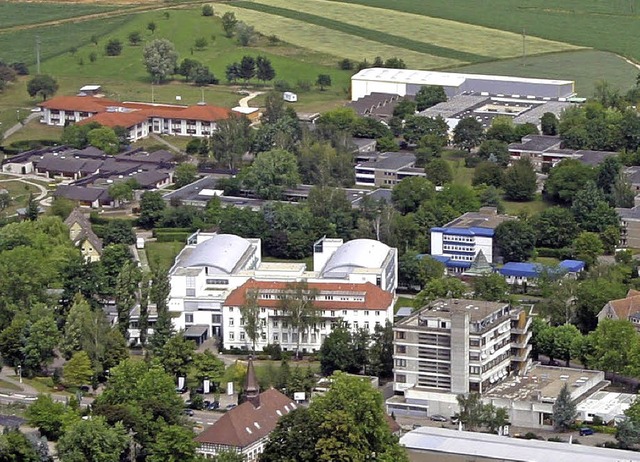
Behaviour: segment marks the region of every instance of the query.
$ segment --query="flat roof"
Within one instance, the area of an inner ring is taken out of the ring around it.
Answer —
[[[469,313],[470,317],[470,321],[476,321],[484,319],[494,313],[501,311],[510,304],[503,302],[492,302],[479,300],[459,299],[438,299],[419,309],[414,311],[406,318],[397,322],[396,326],[401,327],[416,327],[420,324],[416,320],[427,318],[446,318],[450,317],[454,314],[465,313]]]
[[[603,462],[640,461],[640,453],[620,450],[589,446],[575,445],[565,443],[519,439],[485,433],[462,431],[433,427],[421,427],[407,433],[400,438],[400,443],[408,449],[418,452],[435,452],[447,454],[458,454],[469,455],[475,459],[479,457],[516,462],[574,462],[578,461]]]
[[[554,402],[563,386],[567,384],[572,393],[578,391],[585,393],[591,381],[601,375],[601,371],[575,369],[536,365],[523,376],[510,377],[484,393],[484,397],[491,398],[501,398],[519,401],[538,401],[538,397],[545,402]]]
[[[488,80],[537,84],[558,85],[569,85],[575,83],[569,80],[543,79],[493,75],[473,74],[442,72],[421,70],[401,69],[375,68],[368,68],[360,71],[352,76],[352,80],[384,81],[390,82],[426,85],[459,86],[463,84],[467,79],[472,80]]]
[[[580,412],[587,412],[601,416],[618,415],[623,415],[625,410],[629,408],[633,404],[637,397],[638,396],[634,394],[600,391],[590,396],[578,404],[576,409]]]

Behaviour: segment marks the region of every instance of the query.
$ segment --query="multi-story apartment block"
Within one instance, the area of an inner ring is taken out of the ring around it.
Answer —
[[[497,226],[504,222],[516,218],[505,215],[498,215],[496,207],[483,207],[477,212],[468,212],[443,226],[431,228],[431,255],[445,264],[449,273],[461,273],[470,268],[477,255],[482,252],[488,263],[496,263],[499,256],[493,239]]]
[[[343,323],[353,330],[364,329],[372,334],[377,326],[393,320],[394,297],[392,293],[388,292],[369,282],[361,283],[307,282],[280,282],[258,281],[251,279],[233,291],[226,300],[223,307],[224,331],[224,347],[252,349],[252,342],[245,330],[245,320],[242,309],[251,293],[260,309],[259,316],[259,331],[255,346],[258,351],[263,349],[267,344],[280,344],[284,351],[294,351],[299,344],[302,353],[317,351],[335,326]],[[308,301],[308,305],[312,307],[312,314],[307,318],[313,318],[312,325],[300,332],[292,327],[290,319],[291,315],[287,310],[285,301],[289,298],[294,303]]]
[[[493,387],[513,372],[523,370],[529,363],[529,321],[522,310],[515,309],[507,303],[457,299],[437,300],[398,322],[394,325],[394,390],[400,393],[410,388],[432,391],[456,393],[483,392]]]

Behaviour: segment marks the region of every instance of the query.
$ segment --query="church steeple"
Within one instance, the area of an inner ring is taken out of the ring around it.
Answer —
[[[256,408],[260,407],[260,392],[259,385],[256,374],[254,368],[253,362],[253,358],[250,356],[248,363],[248,368],[245,380],[244,389],[245,400],[249,402]]]

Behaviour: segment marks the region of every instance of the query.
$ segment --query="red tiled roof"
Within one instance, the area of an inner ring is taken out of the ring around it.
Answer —
[[[608,304],[615,313],[619,320],[628,320],[629,317],[640,312],[640,295],[631,295],[623,299],[613,300],[609,301]],[[638,291],[629,291],[630,294]]]
[[[260,406],[256,408],[248,401],[225,413],[218,421],[198,435],[195,440],[200,443],[204,443],[231,446],[243,448],[265,437],[274,430],[280,417],[287,414],[296,408],[295,403],[285,395],[274,389],[270,389],[260,394]]]
[[[347,283],[308,283],[308,289],[316,289],[320,294],[341,293],[363,294],[365,297],[363,302],[337,300],[337,296],[332,300],[315,300],[314,305],[320,309],[352,309],[375,310],[387,310],[393,302],[393,295],[368,282],[363,284]],[[224,306],[242,306],[245,301],[246,292],[251,289],[264,290],[286,290],[289,283],[283,282],[257,281],[251,278],[246,283],[232,291],[225,301]],[[280,301],[274,298],[268,299],[259,298],[260,307],[277,307]]]
[[[91,96],[58,96],[37,105],[44,108],[57,110],[74,111],[96,113],[105,112],[107,107],[112,106],[121,106],[121,103],[108,99]]]
[[[104,126],[114,128],[112,127],[120,126],[125,128],[129,128],[148,120],[148,115],[139,111],[133,111],[131,112],[105,112],[99,113],[94,116],[78,122],[79,125],[96,122]]]

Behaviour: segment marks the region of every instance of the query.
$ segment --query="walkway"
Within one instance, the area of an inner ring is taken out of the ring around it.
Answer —
[[[29,181],[26,180],[22,178],[12,178],[10,179],[0,180],[0,183],[7,182],[11,182],[16,181],[24,183],[35,187],[40,191],[38,196],[34,198],[34,200],[39,201],[43,199],[47,196],[48,192],[46,188],[43,186],[39,184]]]
[[[150,137],[159,142],[165,145],[174,151],[179,153],[183,151],[182,150],[176,146],[166,140],[160,136],[154,133],[150,133]]]
[[[2,136],[2,140],[6,139],[20,130],[27,124],[32,120],[41,116],[41,112],[30,113],[30,114],[21,124],[20,122],[7,129]]]
[[[254,98],[264,93],[265,92],[252,92],[248,95],[244,97],[239,100],[239,106],[242,107],[249,107],[248,102]]]

